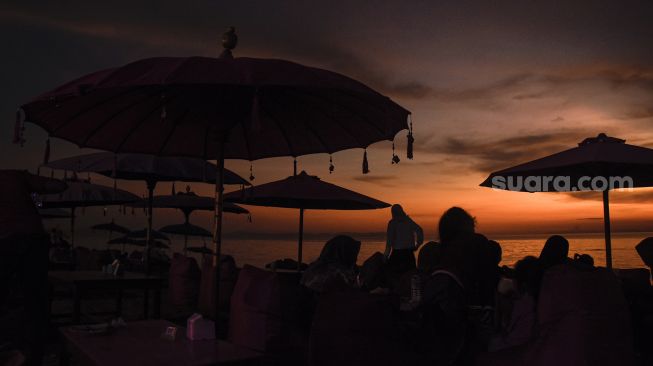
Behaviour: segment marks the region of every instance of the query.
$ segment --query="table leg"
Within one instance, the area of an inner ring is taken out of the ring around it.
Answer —
[[[149,292],[147,288],[145,288],[144,291],[144,298],[143,302],[144,306],[144,319],[148,319],[149,307]]]
[[[82,290],[77,287],[75,287],[73,293],[73,322],[74,324],[78,324],[80,323],[81,313],[81,295]]]
[[[123,291],[122,289],[118,289],[117,291],[116,302],[116,315],[117,317],[121,317],[122,315],[122,305],[123,295]]]
[[[158,319],[160,318],[161,306],[161,290],[158,288],[154,290],[154,304],[153,315],[154,319]]]

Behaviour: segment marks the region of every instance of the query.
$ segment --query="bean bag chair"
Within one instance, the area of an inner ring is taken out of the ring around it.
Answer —
[[[199,299],[199,309],[201,313],[214,319],[216,318],[215,307],[216,296],[215,293],[216,268],[212,265],[212,257],[206,256],[202,263],[201,277]],[[221,313],[225,314],[229,312],[230,304],[230,300],[238,274],[235,261],[232,256],[226,255],[221,257],[220,267],[220,272],[219,307]]]
[[[310,318],[307,322],[306,311],[308,307],[306,292],[299,284],[299,273],[277,273],[260,269],[246,264],[239,274],[237,282],[231,298],[231,309],[229,327],[229,341],[237,345],[256,350],[263,353],[266,360],[285,365],[300,364],[305,364],[308,334]]]
[[[376,366],[409,364],[400,351],[398,331],[394,326],[394,317],[392,304],[387,296],[377,296],[362,292],[347,291],[349,292],[333,292],[321,294],[316,308],[309,340],[309,365],[315,366],[364,365],[372,365]]]
[[[176,252],[172,257],[169,273],[169,297],[171,305],[180,308],[196,308],[198,300],[201,277],[201,273],[197,261],[193,258],[184,256]]]

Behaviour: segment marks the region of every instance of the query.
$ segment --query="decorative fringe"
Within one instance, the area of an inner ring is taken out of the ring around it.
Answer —
[[[44,153],[43,161],[43,165],[47,165],[49,163],[50,153],[50,141],[49,136],[48,139],[46,141],[46,145]]]
[[[407,158],[410,160],[414,159],[413,158],[413,147],[414,143],[413,130],[412,119],[409,114],[410,123],[409,121],[409,129],[407,137]]]
[[[392,159],[391,164],[398,164],[400,161],[400,159],[397,154],[396,156],[395,149],[395,145],[393,140],[392,147]]]
[[[250,166],[250,175],[249,180],[252,181],[256,178],[255,177],[253,174],[253,167],[251,163]]]
[[[297,174],[297,161],[296,157],[294,157],[293,162],[293,175],[296,176]]]
[[[172,196],[176,195],[175,186],[175,182],[173,182],[172,185],[172,190],[171,192]]]
[[[249,214],[248,215],[248,219],[247,217],[248,223],[252,223],[252,217],[251,213]]]
[[[332,156],[330,154],[330,158],[329,163],[330,163],[329,168],[329,174],[333,174],[332,173],[335,169],[334,165],[333,164]]]
[[[106,216],[107,214],[107,209],[106,205],[103,209],[103,216]]]
[[[24,125],[23,111],[20,107],[16,112],[16,117],[14,129],[14,136],[12,142],[15,144],[20,144],[21,147],[23,147],[25,142],[24,135],[25,126]]]
[[[365,148],[364,153],[362,165],[362,172],[363,174],[367,174],[371,171],[369,171],[369,166],[368,162],[366,149]]]

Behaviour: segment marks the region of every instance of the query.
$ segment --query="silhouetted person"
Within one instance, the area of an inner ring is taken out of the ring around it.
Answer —
[[[469,235],[475,233],[475,219],[463,209],[459,207],[451,207],[440,218],[438,229],[441,242],[445,244],[461,236]]]
[[[309,265],[301,279],[301,283],[306,287],[317,292],[325,292],[356,286],[356,265],[357,259],[360,249],[361,242],[345,235],[338,235],[327,242],[324,246],[318,259]]]
[[[489,239],[486,244],[481,247],[481,254],[479,272],[478,278],[480,283],[479,294],[479,305],[495,307],[495,298],[497,287],[501,277],[502,271],[501,267],[499,265],[502,258],[502,250],[500,244],[497,242]]]
[[[514,272],[516,289],[510,319],[506,327],[498,334],[493,337],[490,342],[489,349],[493,351],[524,344],[530,341],[535,336],[536,314],[536,306],[541,284],[543,273],[542,263],[538,258],[531,256],[527,256],[516,263]]]
[[[423,245],[420,250],[418,256],[417,264],[417,268],[421,273],[425,275],[429,275],[439,268],[442,262],[442,258],[443,254],[442,245],[437,242],[432,241]]]
[[[653,237],[649,237],[644,239],[635,247],[640,257],[644,263],[649,269],[653,270]]]
[[[20,305],[24,308],[25,320],[18,329],[8,329],[6,324],[2,325],[4,331],[9,331],[12,341],[22,341],[27,360],[26,364],[40,364],[43,354],[43,345],[47,324],[48,305],[47,282],[49,234],[45,232],[37,209],[32,198],[33,193],[47,194],[60,192],[66,189],[66,184],[60,181],[36,176],[25,171],[11,170],[0,170],[0,182],[2,186],[0,193],[0,308],[5,306],[10,286],[14,280],[18,282],[23,293]]]
[[[565,237],[558,235],[553,235],[547,239],[543,248],[540,254],[539,258],[544,269],[560,264],[566,263],[568,258],[569,247],[569,243]]]
[[[389,258],[388,265],[392,272],[401,274],[416,268],[415,259],[413,252],[423,243],[423,229],[411,219],[404,211],[400,205],[396,204],[391,207],[392,219],[388,222],[387,233],[387,241],[386,245],[385,256]]]

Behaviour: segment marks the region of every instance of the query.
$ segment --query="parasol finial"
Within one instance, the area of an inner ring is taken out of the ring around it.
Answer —
[[[227,30],[222,36],[222,45],[224,49],[219,57],[224,58],[233,58],[232,51],[237,45],[238,41],[238,37],[235,32],[235,27],[231,25]]]

